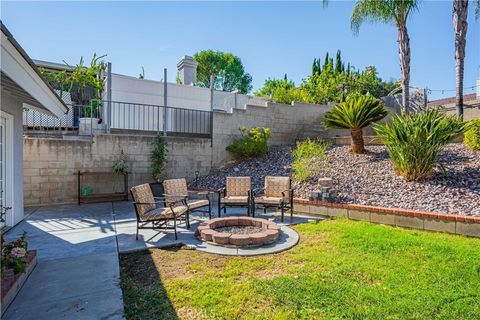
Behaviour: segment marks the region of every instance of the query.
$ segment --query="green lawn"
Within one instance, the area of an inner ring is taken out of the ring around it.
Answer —
[[[480,319],[480,240],[445,234],[411,230],[340,219],[295,226],[302,239],[297,246],[284,253],[251,258],[218,256],[185,249],[167,250],[157,249],[122,255],[120,259],[126,316],[130,319],[373,319]]]

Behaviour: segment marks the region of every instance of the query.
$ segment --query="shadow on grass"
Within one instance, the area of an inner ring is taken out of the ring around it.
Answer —
[[[121,286],[122,287],[125,310],[125,315],[127,319],[152,319],[173,320],[180,319],[170,300],[154,261],[150,250],[143,250],[131,253],[120,254]],[[178,246],[173,246],[164,250],[176,251],[181,248]]]

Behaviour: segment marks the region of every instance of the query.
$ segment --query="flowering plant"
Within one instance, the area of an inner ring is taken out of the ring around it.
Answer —
[[[3,235],[1,238],[2,251],[1,252],[1,265],[2,277],[5,270],[13,269],[14,274],[26,272],[26,262],[25,258],[28,251],[27,234],[25,231],[20,238],[7,244],[4,243]]]

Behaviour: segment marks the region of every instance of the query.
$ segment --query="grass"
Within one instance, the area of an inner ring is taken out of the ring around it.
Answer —
[[[223,257],[185,249],[167,250],[157,249],[122,255],[120,261],[126,315],[128,319],[369,319],[478,319],[480,309],[480,240],[445,234],[411,230],[339,219],[295,226],[301,237],[300,244],[285,253],[256,257]]]

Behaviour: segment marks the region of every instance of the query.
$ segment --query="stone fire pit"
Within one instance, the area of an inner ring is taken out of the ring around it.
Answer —
[[[223,218],[217,218],[201,223],[197,229],[196,233],[198,238],[203,241],[209,243],[222,246],[246,247],[249,246],[261,246],[267,244],[274,243],[280,237],[280,227],[274,222],[259,218],[243,217],[225,217]]]

